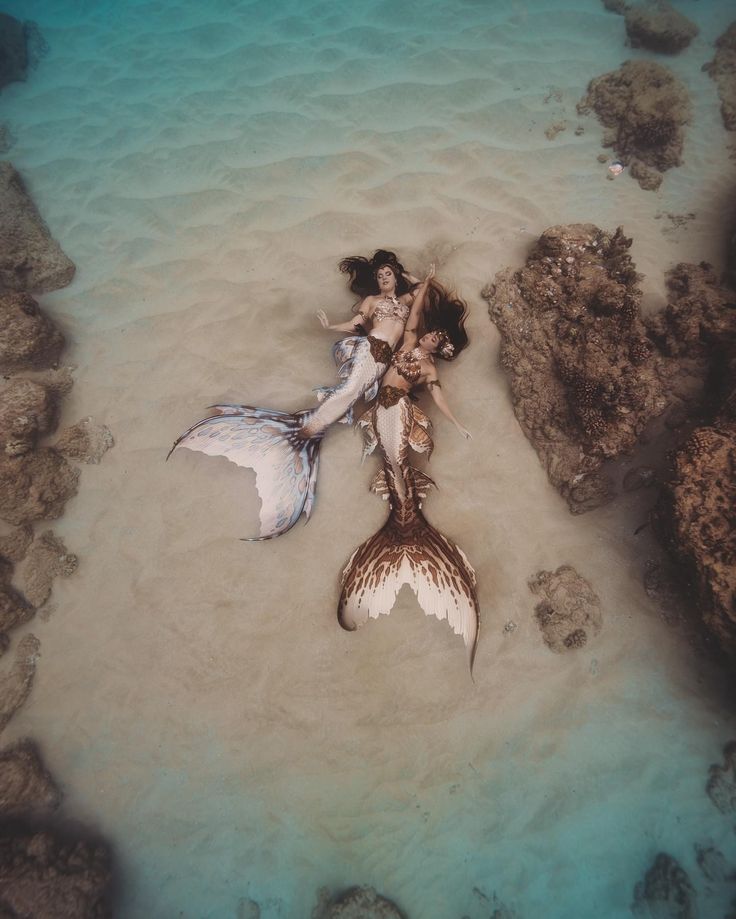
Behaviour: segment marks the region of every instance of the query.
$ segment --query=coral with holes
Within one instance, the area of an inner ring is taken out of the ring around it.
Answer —
[[[677,54],[689,45],[699,32],[697,25],[680,12],[676,10],[665,0],[647,3],[630,7],[625,10],[625,24],[629,42],[632,47],[642,47],[648,50],[666,54]]]
[[[540,571],[529,580],[530,590],[542,599],[535,609],[535,614],[546,645],[553,651],[560,653],[584,647],[601,629],[602,621],[599,598],[588,581],[571,566],[563,565],[554,572]]]
[[[693,588],[704,625],[717,638],[720,648],[736,660],[736,421],[722,417],[712,425],[696,428],[671,457],[672,468],[655,511],[655,524],[667,547],[679,562]]]
[[[736,20],[726,30],[716,41],[716,53],[713,61],[703,67],[716,82],[721,103],[721,113],[724,125],[728,131],[736,131]]]
[[[668,68],[652,61],[627,61],[617,70],[605,74],[592,80],[584,97],[578,104],[578,111],[582,114],[594,110],[606,130],[603,140],[604,146],[613,147],[619,160],[630,167],[630,172],[643,188],[651,190],[660,186],[665,171],[681,164],[684,139],[684,127],[691,118],[691,106],[687,90]]]
[[[612,496],[611,484],[603,470],[605,460],[630,451],[645,425],[666,407],[663,364],[639,315],[639,277],[628,251],[631,243],[619,229],[612,235],[589,223],[549,228],[543,233],[520,271],[502,270],[482,293],[489,303],[489,311],[502,336],[501,359],[510,381],[514,409],[522,429],[534,446],[554,486],[560,491],[575,514],[604,504]]]
[[[717,274],[711,265],[702,261],[699,265],[680,263],[666,273],[665,278],[668,295],[668,303],[664,311],[646,322],[650,334],[664,354],[673,357],[687,357],[701,360],[708,358],[713,350],[736,346],[736,297],[732,291],[721,286]]]

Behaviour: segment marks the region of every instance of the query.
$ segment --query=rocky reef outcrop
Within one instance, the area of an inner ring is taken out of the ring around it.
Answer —
[[[660,186],[665,172],[681,163],[684,140],[684,128],[691,118],[691,106],[687,90],[668,68],[658,63],[649,61],[627,61],[617,70],[605,74],[592,80],[583,99],[578,104],[578,112],[583,115],[593,110],[605,128],[603,145],[614,149],[617,156],[644,189],[653,190]]]
[[[644,4],[631,6],[624,10],[626,31],[630,45],[635,48],[642,47],[655,52],[666,54],[676,54],[686,48],[699,33],[697,25],[680,12],[672,7],[666,0],[658,0]]]
[[[50,232],[29,195],[19,174],[9,162],[0,162],[0,291],[28,291],[39,293],[51,291],[68,285],[73,278],[75,266],[52,237]]]
[[[736,20],[727,29],[716,41],[716,53],[713,61],[703,67],[716,82],[721,103],[721,113],[724,125],[728,131],[736,131]]]
[[[0,89],[12,82],[25,80],[29,64],[29,59],[26,28],[22,22],[5,13],[0,13]]]
[[[52,811],[58,807],[61,801],[61,792],[43,763],[37,747],[31,740],[23,739],[0,751],[0,814],[3,818],[25,816]]]
[[[5,828],[0,824],[0,908],[2,916],[41,919],[104,919],[113,916],[109,899],[112,879],[112,860],[109,848],[103,841],[75,836],[70,831]]]
[[[633,915],[640,919],[651,919],[656,916],[665,919],[697,919],[696,893],[687,873],[672,856],[665,853],[659,853],[645,875],[644,879],[636,884],[634,892],[634,899],[631,907]]]
[[[590,639],[600,632],[602,625],[600,600],[588,581],[584,578],[570,565],[563,565],[555,571],[540,571],[529,580],[530,591],[542,599],[535,609],[535,615],[545,643],[553,652],[562,653],[584,647]]]
[[[657,355],[640,316],[638,276],[628,251],[631,243],[619,229],[611,235],[588,223],[548,228],[542,235],[521,270],[502,270],[482,293],[489,303],[489,311],[502,336],[501,361],[508,375],[515,413],[524,432],[535,447],[553,485],[559,490],[575,514],[603,505],[612,495],[612,485],[603,468],[606,460],[631,450],[646,424],[665,408],[664,364]]]
[[[35,674],[36,665],[40,650],[40,643],[34,635],[28,634],[21,639],[16,649],[14,662],[10,668],[6,667],[0,675],[0,732],[2,732],[7,724],[29,695]]]
[[[319,901],[312,913],[311,919],[406,919],[405,914],[393,903],[388,899],[380,895],[371,887],[362,886],[353,888],[334,896],[326,889],[320,890]]]
[[[59,329],[42,311],[34,298],[24,293],[0,294],[0,373],[50,367],[58,362],[65,340]]]

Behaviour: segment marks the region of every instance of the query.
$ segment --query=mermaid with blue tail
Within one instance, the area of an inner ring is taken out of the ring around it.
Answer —
[[[351,422],[353,406],[362,398],[370,401],[376,394],[380,380],[389,367],[394,349],[401,339],[407,324],[418,325],[432,272],[419,286],[404,270],[394,253],[378,250],[371,261],[357,257],[343,260],[339,267],[351,276],[351,290],[363,292],[372,279],[378,293],[365,293],[353,318],[345,323],[331,325],[322,310],[317,315],[323,327],[352,334],[336,343],[333,351],[338,367],[338,385],[318,389],[318,406],[294,414],[245,405],[213,405],[211,414],[193,425],[176,440],[169,455],[180,446],[212,455],[222,455],[241,466],[254,469],[261,503],[259,540],[274,538],[285,533],[294,526],[303,513],[307,520],[313,511],[321,441],[328,427],[338,421]]]

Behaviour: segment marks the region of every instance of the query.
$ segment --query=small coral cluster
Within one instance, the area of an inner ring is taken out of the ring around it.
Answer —
[[[628,61],[617,70],[602,75],[591,81],[586,94],[577,106],[581,115],[593,109],[606,129],[603,140],[604,146],[613,147],[618,158],[629,167],[632,176],[638,180],[642,188],[653,190],[661,184],[664,172],[681,163],[684,138],[684,127],[691,118],[691,106],[686,88],[666,67],[655,62],[643,61]]]
[[[721,112],[724,125],[728,131],[736,131],[736,22],[733,22],[727,29],[716,41],[716,53],[713,61],[703,67],[716,82],[721,103]]]

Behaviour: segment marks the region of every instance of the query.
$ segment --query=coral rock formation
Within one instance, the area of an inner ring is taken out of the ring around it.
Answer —
[[[705,625],[717,638],[721,648],[736,657],[736,490],[736,422],[724,422],[715,425],[696,428],[672,458],[672,473],[656,509],[657,525],[673,555],[680,561],[698,594],[700,614]]]
[[[706,786],[706,791],[713,804],[722,814],[729,815],[736,812],[736,741],[731,741],[724,748],[723,754],[724,758],[723,765],[716,764],[710,765],[709,776]]]
[[[335,897],[330,896],[329,892],[325,890],[320,891],[320,901],[312,913],[312,919],[405,919],[405,915],[394,903],[378,894],[372,887],[354,887]]]
[[[721,111],[723,122],[727,130],[736,132],[736,22],[733,22],[723,34],[716,41],[716,53],[713,61],[703,67],[717,83],[718,91],[721,102]]]
[[[54,446],[56,450],[67,458],[90,464],[98,464],[102,457],[114,444],[114,439],[109,429],[103,425],[98,425],[93,422],[92,418],[88,417],[63,431]]]
[[[627,8],[625,12],[625,22],[627,34],[632,47],[643,47],[652,51],[668,54],[675,54],[687,47],[699,32],[698,27],[692,21],[676,10],[665,0],[657,0],[657,2]]]
[[[30,295],[21,293],[0,294],[0,373],[7,373],[13,371],[43,368],[48,367],[57,363],[64,344],[63,336],[53,322],[42,312],[37,303]]]
[[[589,84],[586,96],[578,103],[578,111],[582,114],[593,108],[601,122],[607,129],[603,139],[604,146],[613,147],[617,156],[625,165],[629,165],[631,173],[645,190],[658,188],[665,171],[680,164],[684,140],[684,125],[690,121],[691,108],[687,90],[668,68],[655,62],[641,61],[628,61],[617,70],[593,79]]]
[[[20,456],[0,457],[0,519],[16,525],[42,519],[54,519],[60,516],[67,500],[76,493],[80,471],[72,466],[61,455],[51,448],[43,448]]]
[[[33,741],[24,739],[0,751],[0,816],[4,817],[43,813],[57,809],[61,800],[61,793],[43,764],[39,753]]]
[[[36,662],[39,655],[40,643],[36,637],[30,634],[23,637],[16,650],[15,660],[10,670],[0,674],[0,733],[3,730],[18,708],[23,704],[30,692],[35,672]],[[0,882],[0,890],[3,888]]]
[[[0,162],[0,291],[21,291],[46,292],[66,286],[71,282],[75,271],[75,266],[52,237],[28,193],[20,176],[10,162]]]
[[[38,609],[45,604],[50,596],[54,577],[68,577],[77,570],[78,560],[76,556],[68,552],[64,543],[49,530],[45,532],[34,541],[22,566],[21,583],[23,594],[27,600]]]
[[[546,645],[553,651],[560,653],[582,647],[601,630],[602,622],[599,598],[588,581],[571,566],[566,565],[558,568],[555,572],[540,571],[528,581],[530,590],[542,599],[535,609],[535,614]]]
[[[111,855],[107,845],[98,840],[68,838],[56,831],[0,831],[0,907],[13,917],[32,917],[36,919],[59,919],[63,917],[77,917],[85,919],[104,919],[112,915],[109,900],[109,892],[111,881]]]
[[[26,30],[22,22],[7,14],[0,12],[0,89],[12,82],[25,80],[29,62],[26,39]]]
[[[14,378],[0,392],[0,450],[9,455],[19,455],[26,453],[34,447],[38,436],[47,434],[56,427],[58,401],[53,393],[41,384],[29,379]]]
[[[634,901],[631,908],[634,915],[640,919],[651,919],[656,916],[662,919],[696,919],[697,915],[695,891],[687,874],[674,858],[665,853],[659,853],[642,881],[637,883],[634,892]]]
[[[604,503],[611,498],[611,484],[602,470],[605,460],[630,450],[648,421],[666,408],[661,364],[639,316],[638,276],[628,252],[631,242],[620,230],[611,236],[591,224],[551,227],[540,237],[521,271],[502,270],[482,293],[488,301],[490,314],[502,336],[501,361],[509,376],[515,413],[524,431],[533,444],[553,484],[566,499],[573,513],[581,513]]]

